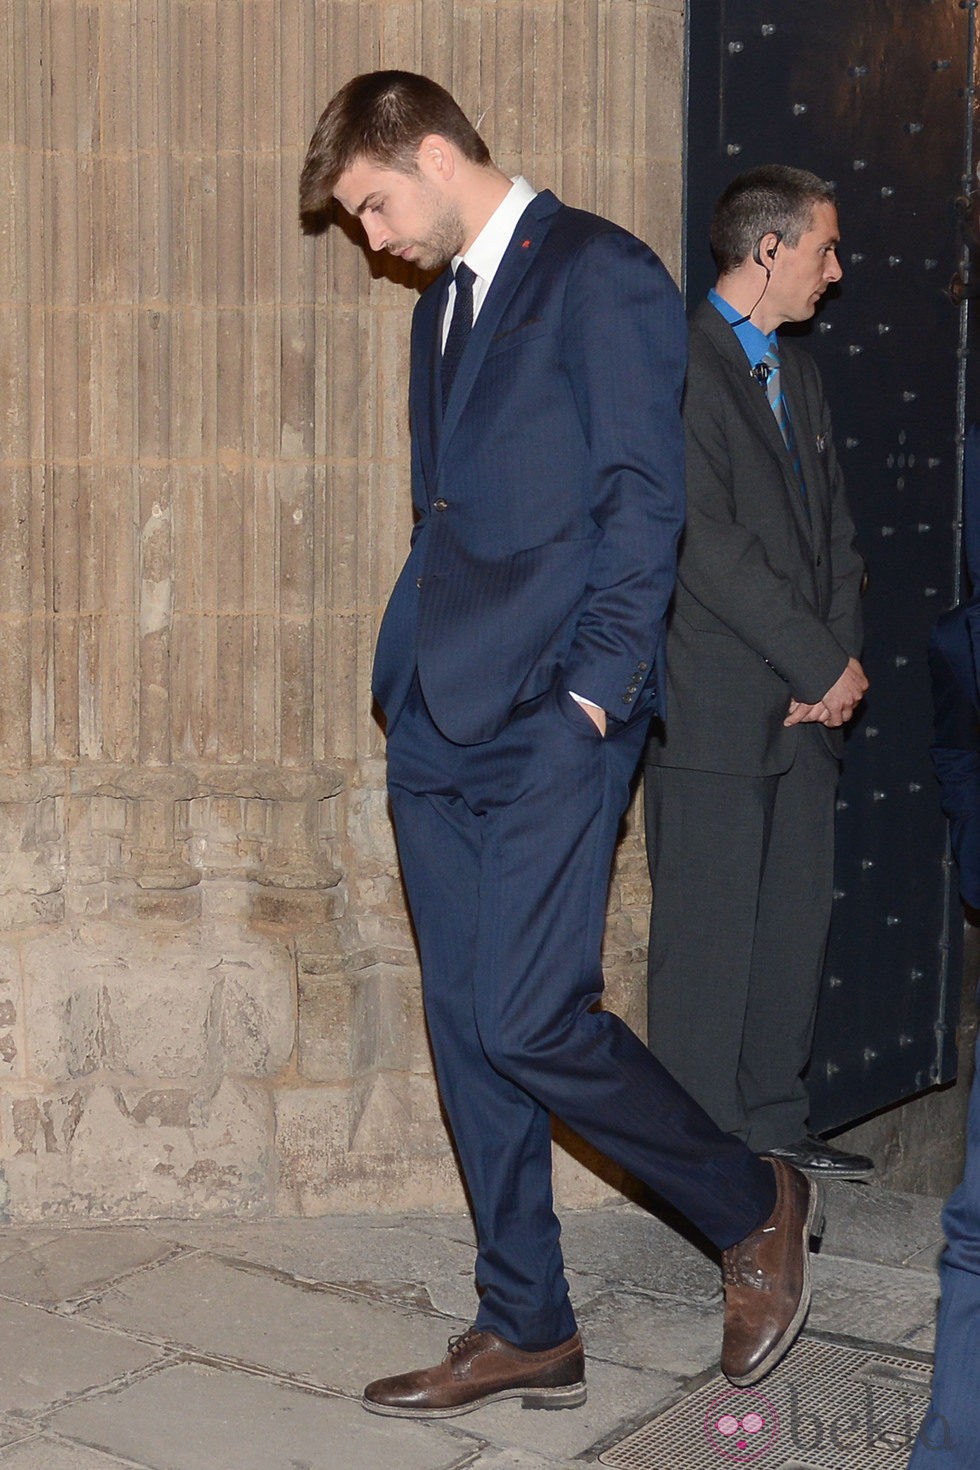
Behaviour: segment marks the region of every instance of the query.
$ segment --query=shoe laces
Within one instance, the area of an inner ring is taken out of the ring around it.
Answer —
[[[723,1253],[723,1279],[726,1286],[744,1286],[763,1291],[768,1289],[770,1282],[769,1274],[759,1266],[757,1257],[758,1235],[772,1233],[772,1227],[766,1227],[749,1238],[752,1244],[743,1241]]]
[[[471,1339],[477,1335],[477,1328],[472,1325],[459,1334],[452,1336],[448,1339],[448,1355],[455,1358],[468,1347]]]

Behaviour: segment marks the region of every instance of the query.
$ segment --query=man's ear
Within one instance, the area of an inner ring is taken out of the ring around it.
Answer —
[[[445,182],[451,179],[455,173],[456,163],[453,147],[445,137],[435,132],[423,138],[416,155],[416,161],[419,169],[425,176]]]

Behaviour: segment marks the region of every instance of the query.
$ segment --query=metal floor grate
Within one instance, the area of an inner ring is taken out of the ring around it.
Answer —
[[[904,1470],[912,1444],[927,1409],[931,1382],[931,1361],[902,1357],[876,1347],[803,1337],[786,1360],[756,1388],[735,1389],[718,1373],[599,1456],[599,1463],[620,1470],[726,1470],[727,1466],[756,1465],[759,1470]]]

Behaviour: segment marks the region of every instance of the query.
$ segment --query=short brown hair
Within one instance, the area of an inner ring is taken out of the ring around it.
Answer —
[[[466,158],[481,165],[490,163],[490,151],[451,95],[428,77],[403,71],[387,70],[363,74],[346,83],[325,107],[312,136],[300,180],[300,209],[303,216],[319,214],[329,206],[338,179],[359,157],[407,173],[415,172],[415,156],[425,135],[438,133],[459,149]]]
[[[836,206],[836,199],[831,185],[809,171],[770,163],[745,172],[732,181],[718,200],[711,225],[710,245],[720,275],[728,274],[744,262],[762,237],[770,232],[779,234],[787,248],[795,248],[812,222],[814,204],[824,202]]]

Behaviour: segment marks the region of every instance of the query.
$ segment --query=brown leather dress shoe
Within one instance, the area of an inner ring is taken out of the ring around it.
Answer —
[[[362,1406],[374,1413],[404,1417],[445,1418],[461,1415],[502,1399],[522,1398],[523,1407],[550,1409],[572,1407],[585,1403],[584,1354],[578,1333],[553,1349],[535,1352],[519,1350],[494,1333],[471,1328],[459,1336],[450,1338],[447,1359],[433,1367],[373,1382],[364,1391]]]
[[[776,1174],[777,1200],[772,1214],[765,1224],[722,1254],[725,1300],[725,1313],[721,1369],[731,1383],[741,1388],[755,1383],[771,1371],[791,1347],[802,1328],[810,1303],[809,1241],[820,1205],[820,1186],[783,1160],[768,1158]]]

